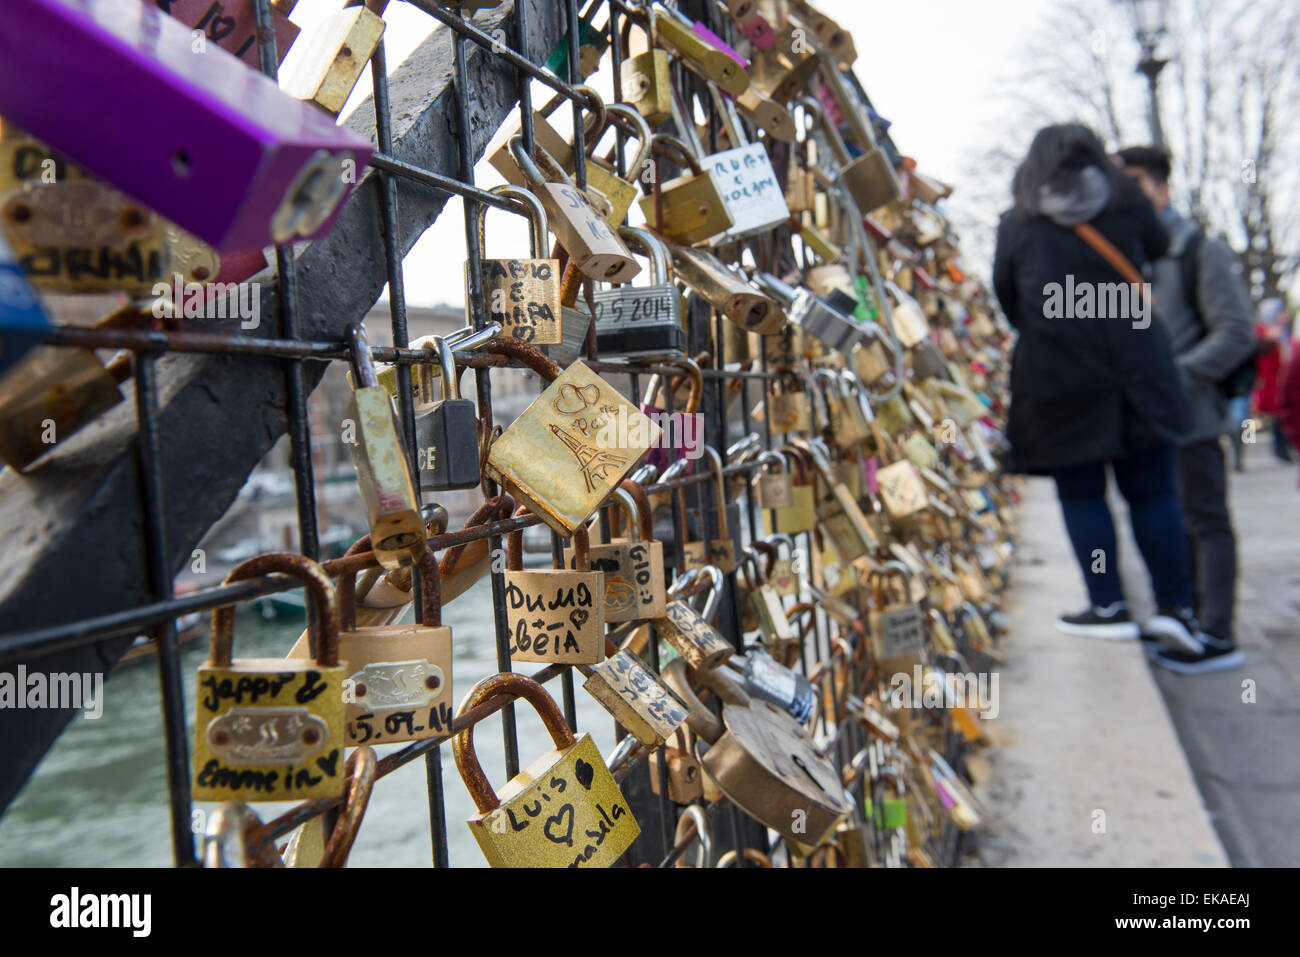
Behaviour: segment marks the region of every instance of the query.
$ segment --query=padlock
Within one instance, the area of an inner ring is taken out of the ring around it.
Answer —
[[[910,678],[914,666],[925,664],[925,632],[923,616],[920,607],[911,600],[911,573],[902,562],[890,560],[879,570],[873,570],[870,575],[874,607],[870,615],[873,659],[879,675],[886,684],[892,674],[907,674]],[[902,582],[902,602],[890,602],[886,596],[885,583],[887,579],[898,575]]]
[[[697,668],[697,678],[726,702],[721,716],[727,730],[699,757],[705,772],[731,801],[756,820],[792,841],[820,844],[849,809],[840,779],[829,761],[819,755],[807,730],[784,710],[767,700],[754,700],[719,668]]]
[[[687,743],[685,730],[679,728],[675,735],[676,747],[666,746],[651,752],[648,764],[651,792],[656,795],[661,794],[660,775],[660,763],[666,768],[668,799],[677,804],[690,804],[703,796],[703,771]]]
[[[607,218],[612,227],[618,228],[626,219],[628,211],[640,192],[636,183],[648,170],[652,138],[651,130],[645,119],[633,107],[620,103],[613,103],[604,106],[604,126],[589,128],[585,141],[588,154],[586,173],[588,185],[600,191],[610,202],[611,210]],[[638,146],[632,160],[627,166],[631,180],[618,175],[610,159],[601,160],[592,155],[599,141],[612,124],[632,136]]]
[[[929,506],[929,502],[924,483],[915,465],[909,460],[895,462],[879,470],[877,474],[881,500],[891,519],[896,520],[908,519]]]
[[[785,597],[798,597],[802,590],[802,578],[805,567],[805,560],[802,552],[796,549],[793,538],[788,534],[776,534],[767,536],[766,541],[772,544],[778,551],[768,576],[768,581],[778,594]],[[779,550],[781,544],[787,548],[787,557],[781,557]]]
[[[622,49],[626,57],[620,65],[623,100],[635,107],[651,127],[657,127],[672,118],[672,92],[668,52],[658,46],[651,35],[648,50],[631,56],[630,32],[636,21],[627,16],[622,25]],[[647,29],[653,30],[653,20]]]
[[[281,83],[282,87],[298,99],[310,101],[331,116],[338,116],[365,70],[369,60],[382,38],[385,27],[383,17],[359,3],[335,12],[314,25],[295,53],[296,70]]]
[[[837,63],[849,68],[857,59],[857,52],[851,33],[843,28],[833,20],[801,0],[794,0],[791,11],[800,22],[814,30],[823,48],[834,57]]]
[[[748,144],[742,138],[739,146],[706,156],[702,162],[715,177],[732,223],[717,242],[733,241],[768,232],[789,223],[790,213],[765,146],[759,143]],[[744,128],[736,124],[737,131]]]
[[[534,194],[520,187],[504,185],[493,188],[492,192],[516,200],[526,208],[530,223],[531,259],[481,259],[482,292],[489,320],[501,324],[501,335],[537,345],[557,344],[561,342],[560,262],[546,255],[550,225],[544,207]],[[482,204],[479,211],[479,249],[485,254],[487,204]],[[473,303],[466,301],[467,325],[473,325]],[[469,260],[466,264],[466,289],[469,287]]]
[[[854,416],[853,407],[857,405],[856,398],[850,398],[839,375],[827,369],[819,369],[814,372],[813,379],[820,386],[819,394],[828,413],[826,421],[826,438],[843,448],[850,448],[864,441],[870,435],[860,414]]]
[[[458,716],[502,694],[522,698],[533,705],[555,745],[495,794],[474,753],[473,725],[468,726],[453,739],[453,757],[478,811],[467,823],[490,867],[608,867],[616,863],[640,833],[639,826],[589,734],[574,735],[550,695],[537,682],[517,674],[498,674],[481,680],[462,700]]]
[[[739,558],[735,583],[737,602],[740,612],[740,630],[743,635],[756,631],[759,627],[758,612],[750,598],[757,588],[766,581],[765,569],[760,567],[760,562],[770,567],[772,561],[751,546],[742,551]]]
[[[890,315],[894,335],[904,348],[913,348],[929,336],[929,322],[917,301],[905,291],[898,283],[886,280],[884,285],[891,304]]]
[[[608,223],[556,164],[538,147],[539,156],[549,160],[548,165],[562,182],[547,182],[535,162],[524,150],[522,136],[510,139],[510,152],[527,180],[527,186],[541,201],[548,215],[550,226],[578,269],[586,276],[603,282],[627,282],[640,272],[640,267]]]
[[[653,624],[655,632],[670,644],[693,667],[697,668],[706,664],[717,665],[729,660],[735,652],[735,647],[718,633],[709,622],[716,604],[722,581],[721,573],[714,569],[705,568],[702,572],[711,579],[712,589],[703,612],[698,612],[683,600],[669,600],[664,617],[654,620]],[[694,582],[701,572],[701,569],[690,569],[674,583],[674,588]],[[668,598],[673,599],[672,589]]]
[[[239,58],[251,69],[258,70],[260,65],[257,38],[257,0],[229,0],[216,4],[202,0],[176,0],[160,3],[155,4],[195,33],[201,34],[205,43],[211,43]],[[276,47],[277,65],[282,62],[299,33],[299,27],[289,19],[298,0],[271,0],[268,11],[272,23]]]
[[[765,643],[779,648],[787,643],[797,643],[797,638],[787,617],[779,594],[772,585],[764,583],[755,589],[750,597],[758,612],[759,630]]]
[[[209,813],[204,827],[200,863],[205,868],[243,868],[258,867],[281,868],[285,866],[271,842],[265,842],[259,847],[253,847],[253,833],[264,825],[261,819],[246,803],[225,800]]]
[[[750,78],[741,63],[709,42],[694,29],[695,24],[677,11],[666,7],[650,9],[649,14],[652,34],[655,40],[694,71],[716,84],[724,91],[734,96],[742,95],[750,87]]]
[[[703,453],[708,459],[714,474],[714,502],[716,519],[720,536],[707,542],[683,542],[683,562],[686,569],[714,566],[724,574],[735,570],[737,547],[732,537],[731,522],[728,514],[730,507],[726,496],[721,458],[715,449],[709,446],[703,446]],[[702,509],[699,517],[701,534],[705,533],[707,524]]]
[[[338,582],[337,593],[340,617],[339,654],[348,664],[349,674],[342,687],[346,736],[348,746],[416,741],[448,735],[452,716],[452,628],[441,624],[441,584],[436,557],[426,548],[415,560],[421,579],[421,624],[356,626],[355,574],[344,574]],[[286,657],[291,660],[310,659],[307,635],[300,637]]]
[[[245,801],[306,800],[341,796],[343,789],[344,713],[342,691],[348,668],[338,657],[339,620],[332,581],[320,566],[301,555],[268,552],[239,564],[224,578],[224,585],[277,571],[302,580],[316,612],[308,662],[277,659],[232,659],[233,605],[213,609],[209,658],[199,669],[197,677],[193,798],[202,801],[240,800]]]
[[[769,431],[772,435],[807,432],[812,429],[811,407],[802,383],[797,377],[791,376],[774,382],[764,401],[760,401],[751,412],[751,417],[760,423],[765,409],[767,414]]]
[[[349,399],[344,426],[345,441],[349,439],[361,494],[365,507],[372,545],[376,557],[385,568],[394,568],[405,563],[425,539],[424,525],[405,450],[396,421],[392,396],[377,382],[373,359],[363,326],[359,322],[348,329],[348,336],[354,385]]]
[[[875,383],[894,369],[894,364],[886,356],[880,340],[873,337],[855,347],[851,355],[855,370],[862,382],[869,386]]]
[[[655,164],[652,194],[640,198],[640,207],[648,225],[658,233],[686,246],[707,241],[729,230],[734,224],[717,177],[711,168],[706,168],[690,148],[680,139],[662,134],[652,136],[651,151]],[[662,162],[666,157],[687,169],[688,173],[665,182],[662,173]]]
[[[814,47],[799,27],[789,24],[781,28],[773,24],[775,36],[769,48],[758,50],[752,58],[749,73],[751,85],[770,98],[781,103],[788,103],[802,93],[819,63]]]
[[[670,242],[669,247],[678,278],[688,285],[726,318],[743,329],[764,336],[773,336],[787,325],[785,312],[775,301],[724,265],[716,256],[706,250]]]
[[[505,574],[504,591],[511,657],[513,661],[523,661],[568,664],[598,664],[604,661],[604,574],[590,569],[587,532],[584,525],[573,533],[575,569],[523,570],[523,538],[522,529],[516,529],[508,535],[508,569]],[[522,506],[515,515],[528,514]]]
[[[596,667],[578,666],[587,679],[583,686],[610,714],[616,721],[641,743],[650,748],[658,748],[679,731],[688,714],[680,700],[629,650],[617,650]]]
[[[0,58],[0,112],[78,164],[92,168],[104,181],[221,251],[259,249],[269,244],[323,237],[360,176],[374,150],[371,144],[314,107],[280,90],[275,81],[220,53],[195,59],[190,29],[150,4],[122,3],[67,4],[58,0],[11,0],[6,6],[7,36],[24,38]],[[115,95],[87,109],[85,84],[66,67],[71,62]],[[30,96],[30,78],[44,76],[57,82],[40,98]],[[185,117],[185,123],[159,126],[158,117]],[[130,151],[112,147],[119,142],[132,142]]]
[[[792,484],[793,504],[788,507],[763,511],[767,534],[783,534],[792,535],[810,531],[816,526],[815,480],[801,457],[792,453],[790,460],[794,464]]]
[[[646,230],[623,226],[618,234],[630,248],[638,248],[648,256],[651,265],[649,285],[645,287],[623,286],[613,289],[599,290],[594,294],[597,349],[603,359],[625,359],[647,361],[673,361],[684,357],[687,344],[681,309],[681,295],[671,281],[667,247],[660,239]]]
[[[627,537],[591,545],[589,551],[591,568],[604,574],[604,616],[606,623],[660,618],[666,612],[663,543],[653,539],[651,506],[643,487],[630,480],[624,480],[612,495],[622,504],[627,516]],[[570,556],[568,565],[573,566],[574,559]]]
[[[801,96],[797,104],[816,120],[825,135],[838,168],[832,180],[842,183],[849,193],[860,213],[864,216],[901,197],[901,185],[895,172],[884,152],[873,144],[866,152],[856,158],[851,157],[842,136],[830,120],[820,102],[809,96]]]
[[[420,488],[425,491],[440,491],[476,488],[480,483],[477,408],[474,401],[460,396],[459,376],[451,346],[442,337],[433,337],[430,347],[437,355],[441,372],[439,379],[439,397],[435,399],[423,390],[432,388],[430,383],[424,383],[418,398],[424,400],[415,406],[416,441]]]
[[[673,363],[684,369],[686,375],[665,386],[659,373],[652,375],[647,384],[640,407],[642,413],[659,423],[663,423],[659,437],[644,461],[658,472],[668,469],[675,453],[682,448],[694,447],[702,438],[698,412],[703,393],[703,375],[699,364],[692,359],[682,358]],[[673,397],[674,407],[672,414],[667,413],[667,397],[670,393]],[[687,458],[675,458],[680,470],[690,463]],[[680,394],[683,384],[687,390],[685,397]]]
[[[756,497],[758,505],[765,509],[789,508],[794,504],[793,483],[787,460],[776,452],[766,451],[758,456],[760,466],[752,481],[756,489]],[[763,470],[765,464],[774,464],[778,466],[778,471],[774,473]]]
[[[872,781],[872,813],[870,818],[876,837],[879,857],[886,867],[901,867],[909,846],[909,820],[906,785],[900,771],[890,765],[878,769]]]
[[[561,373],[557,365],[534,348],[513,340],[498,340],[484,349],[524,362],[551,385],[492,442],[483,470],[563,537],[571,537],[659,439],[661,429],[581,361],[574,362]]]
[[[868,334],[865,328],[803,287],[794,288],[771,274],[759,272],[754,275],[761,288],[784,306],[790,322],[796,325],[809,337],[815,337],[828,348],[849,355],[855,345],[867,341]]]
[[[724,0],[724,5],[736,26],[758,50],[769,50],[775,40],[775,34],[769,21],[760,13],[756,0]]]

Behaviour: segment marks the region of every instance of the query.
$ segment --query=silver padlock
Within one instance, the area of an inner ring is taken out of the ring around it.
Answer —
[[[598,350],[602,358],[618,358],[669,361],[685,357],[686,339],[682,318],[680,293],[670,280],[669,254],[666,246],[660,239],[644,229],[622,226],[618,235],[631,248],[638,248],[647,255],[651,264],[651,283],[644,287],[626,285],[598,291],[594,294],[595,316]]]
[[[755,281],[769,294],[784,306],[788,319],[807,334],[816,338],[828,348],[839,351],[848,358],[856,345],[866,345],[870,338],[868,330],[803,287],[795,288],[769,273],[756,272]]]

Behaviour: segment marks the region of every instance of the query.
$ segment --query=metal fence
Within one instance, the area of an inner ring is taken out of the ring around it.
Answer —
[[[45,340],[52,345],[131,351],[138,422],[139,494],[144,507],[145,574],[154,600],[137,607],[63,624],[0,635],[0,667],[115,638],[148,632],[155,642],[175,862],[179,867],[197,864],[192,819],[190,756],[175,617],[300,587],[298,580],[271,574],[175,596],[168,523],[182,505],[178,488],[168,486],[160,465],[158,361],[168,353],[209,353],[235,357],[270,357],[281,361],[298,514],[299,552],[315,560],[320,555],[305,365],[349,360],[346,342],[307,338],[300,331],[298,266],[292,246],[277,247],[273,270],[279,327],[275,338],[198,332],[53,327]],[[377,150],[371,162],[381,198],[379,235],[357,239],[380,244],[386,258],[393,348],[374,347],[376,360],[397,363],[399,409],[413,469],[416,457],[411,379],[413,366],[431,361],[428,351],[409,348],[399,218],[399,184],[456,195],[463,201],[468,300],[474,328],[488,325],[477,223],[483,205],[526,216],[523,205],[476,186],[467,51],[476,46],[513,67],[523,142],[530,154],[534,143],[532,83],[536,81],[573,105],[575,156],[585,155],[582,94],[575,86],[521,54],[533,29],[531,4],[516,2],[508,43],[475,25],[467,14],[426,0],[405,0],[454,33],[452,70],[459,153],[454,171],[424,168],[394,157],[388,72],[382,39],[371,60]],[[739,385],[742,416],[782,373],[769,370],[764,353],[752,369],[723,368],[724,317],[697,301],[686,317],[691,345],[711,343],[712,366],[704,369],[705,442],[723,451],[740,423],[728,421],[728,386]],[[501,713],[503,771],[512,778],[520,768],[513,703],[499,698],[458,716],[445,738],[409,744],[377,761],[377,779],[420,757],[426,761],[433,865],[449,867],[440,746],[458,731]],[[851,656],[850,693],[861,695],[864,681],[860,639],[846,629],[847,649],[834,643],[834,627],[821,610],[813,610],[798,668],[822,681],[831,673],[825,664]],[[838,768],[866,745],[867,734],[837,696],[821,721]],[[491,549],[500,550],[504,534],[541,522],[532,516],[499,520],[429,538],[432,551],[487,538]],[[250,838],[252,845],[281,838],[313,817],[336,812],[343,799],[308,801],[264,824]],[[473,368],[479,415],[492,424],[492,371],[521,365],[501,356],[457,355],[458,365]],[[678,366],[600,361],[591,338],[587,364],[599,373],[626,375],[634,403],[647,376],[679,374]],[[680,810],[667,799],[666,768],[661,762],[656,830],[661,864],[670,864],[683,852],[672,836]],[[716,538],[717,516],[711,493],[712,472],[694,474],[657,486],[657,490],[682,489],[707,518],[707,536]],[[497,668],[512,671],[501,571],[491,573]],[[553,12],[567,29],[567,76],[581,75],[578,0],[562,0]],[[607,10],[607,36],[615,64],[622,60],[621,19],[634,11],[618,0],[591,0],[582,18]],[[728,833],[720,845],[768,851],[763,830],[741,815],[724,813]],[[559,684],[558,696],[570,726],[577,729],[572,668],[555,665],[533,675],[539,682]],[[277,60],[268,0],[257,0],[261,69],[274,78]],[[719,628],[742,646],[735,574],[728,575]],[[330,576],[351,575],[378,564],[371,552],[362,552],[323,563]],[[646,749],[623,749],[616,777],[626,783],[647,772]],[[759,263],[794,254],[765,235],[746,242]],[[723,39],[733,37],[733,26],[714,4],[700,4],[696,12]],[[932,844],[932,857],[952,861],[959,834],[949,825]],[[674,81],[683,92],[709,96],[695,74],[674,65]],[[748,538],[760,538],[758,505],[747,495],[742,509]],[[672,520],[678,542],[683,540],[687,518],[678,495],[672,494]],[[759,464],[751,460],[725,464],[725,475],[750,474]],[[759,430],[763,449],[775,447],[766,416]],[[648,642],[649,666],[659,671],[657,641]],[[709,115],[711,146],[717,148],[718,116]],[[613,70],[614,100],[622,99],[620,73]],[[579,188],[586,186],[583,164],[577,163],[575,178]],[[484,497],[497,495],[496,484],[484,479]],[[618,166],[622,175],[624,134],[619,131]],[[672,388],[665,388],[668,414],[674,412]],[[561,558],[561,539],[553,535],[554,556]],[[726,807],[723,799],[709,807],[715,813]],[[385,1],[367,3],[382,14]]]

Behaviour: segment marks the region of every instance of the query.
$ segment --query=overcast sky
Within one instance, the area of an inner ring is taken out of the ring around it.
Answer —
[[[891,134],[902,152],[917,159],[921,169],[962,189],[971,173],[968,159],[997,131],[998,109],[992,101],[998,78],[1012,72],[1008,64],[1028,26],[1048,4],[1048,0],[1000,0],[995,4],[956,0],[910,0],[904,3],[866,3],[861,0],[822,0],[816,6],[853,33],[859,54],[855,69],[878,111],[893,123]],[[406,258],[404,276],[409,304],[462,303],[464,234],[460,203],[453,201]],[[399,0],[387,7],[386,51],[391,72],[433,30],[433,19]],[[523,254],[527,242],[522,219],[495,212],[489,218],[489,252],[493,255]],[[291,18],[305,27],[343,6],[342,0],[300,0]],[[502,181],[485,161],[475,170],[479,185],[490,186]],[[344,111],[349,112],[371,92],[368,72]],[[593,79],[595,88],[608,95],[612,90],[607,69]],[[282,69],[290,73],[300,46],[295,43]],[[455,257],[440,251],[457,249]]]

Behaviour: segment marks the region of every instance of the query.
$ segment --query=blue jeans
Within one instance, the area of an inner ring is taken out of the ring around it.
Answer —
[[[1193,604],[1186,531],[1175,487],[1175,448],[1171,445],[1159,445],[1111,461],[1120,491],[1128,503],[1133,532],[1151,579],[1158,605],[1188,607]],[[1107,480],[1104,461],[1060,469],[1053,473],[1067,529],[1093,606],[1106,606],[1124,599],[1118,571],[1117,541],[1112,517],[1105,499]]]

